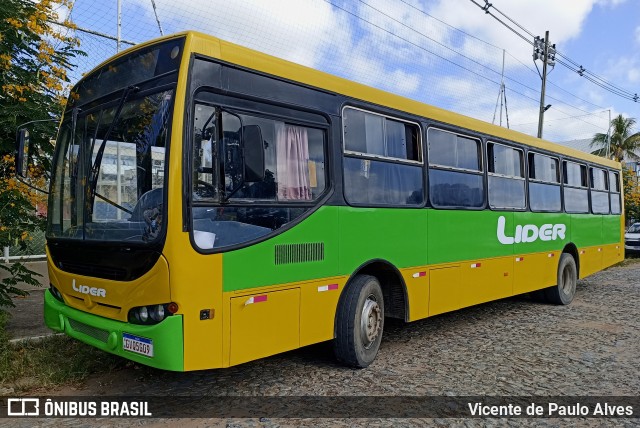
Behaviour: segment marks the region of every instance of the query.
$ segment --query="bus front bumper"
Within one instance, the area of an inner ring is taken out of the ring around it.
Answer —
[[[139,363],[161,369],[175,371],[184,371],[183,348],[183,335],[182,316],[178,315],[170,316],[158,324],[152,325],[139,325],[117,321],[80,311],[66,305],[58,300],[47,289],[45,293],[44,312],[45,323],[51,329],[57,332],[62,332],[80,341],[105,351]],[[152,356],[143,355],[123,349],[123,333],[141,340],[149,346]]]

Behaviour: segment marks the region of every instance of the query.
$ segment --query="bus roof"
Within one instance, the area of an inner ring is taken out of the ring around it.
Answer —
[[[610,167],[619,170],[621,163],[541,139],[522,133],[423,103],[385,91],[374,88],[244,47],[195,31],[188,31],[152,40],[132,47],[99,65],[96,69],[116,58],[151,44],[177,37],[186,37],[185,51],[217,58],[223,61],[307,85],[416,115],[519,143]]]

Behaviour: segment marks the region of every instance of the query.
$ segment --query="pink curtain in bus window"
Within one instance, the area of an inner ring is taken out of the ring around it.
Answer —
[[[307,129],[303,127],[289,125],[281,123],[276,123],[277,157],[277,167],[278,199],[283,200],[311,200],[311,195],[308,160],[309,162],[308,138]]]

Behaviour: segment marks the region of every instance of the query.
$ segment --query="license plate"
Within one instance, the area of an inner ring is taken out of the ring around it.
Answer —
[[[149,357],[153,357],[153,341],[147,338],[141,337],[126,333],[123,333],[123,350],[144,355]]]

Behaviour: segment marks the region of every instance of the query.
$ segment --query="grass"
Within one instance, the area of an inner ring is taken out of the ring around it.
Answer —
[[[98,373],[107,373],[124,368],[131,363],[126,360],[99,350],[65,336],[53,336],[37,341],[29,341],[11,344],[5,327],[9,314],[0,310],[0,395],[46,389],[67,385],[77,385],[86,380],[88,376]]]

